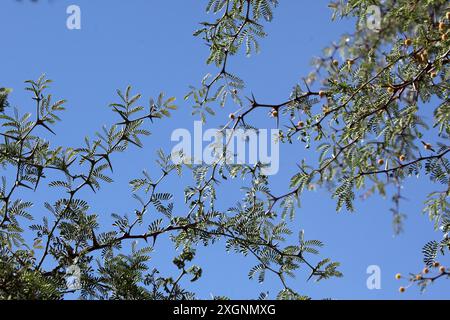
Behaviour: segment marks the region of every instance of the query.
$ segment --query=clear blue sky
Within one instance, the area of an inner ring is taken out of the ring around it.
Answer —
[[[68,99],[67,110],[63,115],[63,122],[56,125],[54,144],[81,146],[85,135],[93,136],[103,125],[113,123],[116,119],[106,105],[116,101],[115,90],[130,84],[147,99],[163,91],[178,98],[179,108],[172,120],[160,122],[150,128],[153,134],[145,143],[145,150],[131,149],[128,153],[114,157],[115,184],[106,185],[96,196],[87,191],[83,194],[108,227],[111,212],[130,213],[137,203],[131,198],[128,182],[146,168],[154,176],[159,176],[154,167],[155,151],[160,148],[171,150],[170,133],[177,128],[192,129],[195,118],[191,116],[191,104],[182,100],[190,84],[198,85],[205,72],[215,71],[204,64],[208,52],[201,40],[191,37],[199,22],[208,19],[204,11],[205,1],[186,0],[114,0],[40,1],[39,5],[28,1],[2,0],[0,4],[0,27],[3,31],[0,53],[0,85],[15,88],[10,101],[22,111],[33,111],[28,93],[23,90],[23,80],[36,78],[44,72],[55,81],[51,89],[55,97]],[[355,299],[450,298],[446,281],[434,284],[424,295],[415,287],[400,295],[397,290],[400,283],[394,279],[394,274],[422,270],[421,247],[429,240],[439,238],[428,218],[421,213],[425,192],[431,189],[427,181],[413,178],[405,186],[406,201],[402,202],[402,211],[408,215],[404,234],[394,238],[391,226],[390,201],[377,196],[357,204],[357,213],[335,213],[335,204],[326,190],[305,193],[293,230],[305,229],[306,237],[321,239],[326,245],[322,254],[342,263],[344,278],[319,282],[306,282],[307,274],[301,273],[289,283],[303,294],[318,298]],[[278,102],[286,99],[293,85],[310,71],[310,59],[344,32],[353,30],[350,21],[331,22],[326,0],[295,1],[282,0],[273,22],[267,26],[269,37],[261,42],[262,52],[251,58],[240,57],[231,59],[231,69],[245,79],[248,88],[258,99],[269,102]],[[263,285],[247,279],[248,270],[256,263],[253,259],[225,253],[223,243],[207,248],[200,248],[197,262],[204,267],[204,277],[194,285],[186,284],[202,298],[208,298],[210,293],[238,298],[256,298],[259,293],[269,291],[272,297],[280,288],[280,284],[270,276]],[[273,180],[273,192],[278,195],[286,191],[289,179],[295,171],[295,165],[306,153],[301,145],[281,149],[281,171]],[[151,262],[171,273],[173,252],[166,249],[168,241],[160,241]],[[66,27],[66,7],[71,4],[80,5],[82,12],[82,30],[69,31]],[[219,205],[225,210],[241,198],[234,182],[222,185]],[[366,268],[370,265],[380,265],[382,273],[382,290],[366,289]],[[171,178],[162,187],[176,194],[176,208],[183,210],[183,186],[190,180]],[[39,193],[23,193],[36,203],[33,213],[40,216],[42,200],[56,196],[44,187]],[[208,124],[213,126],[224,122],[224,117],[234,108],[230,105]],[[265,121],[265,113],[254,120]]]

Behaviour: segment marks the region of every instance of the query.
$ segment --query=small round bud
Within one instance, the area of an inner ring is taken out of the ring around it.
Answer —
[[[406,160],[406,156],[402,154],[402,155],[399,156],[399,160],[402,162]]]
[[[446,268],[443,266],[442,265],[439,269],[440,273],[445,273],[446,272]]]
[[[422,280],[422,275],[419,274],[415,276],[415,280],[418,281]]]
[[[229,119],[234,120],[235,118],[235,114],[234,113],[230,113],[229,115]]]
[[[412,40],[408,38],[404,40],[404,45],[407,46],[411,46],[412,44]]]
[[[320,98],[322,98],[326,96],[326,92],[322,90],[318,92],[320,93],[319,94]]]
[[[297,129],[298,127],[299,129],[304,127],[304,122],[302,121],[298,121],[297,125]]]
[[[432,148],[431,144],[427,143],[426,144],[425,142],[424,147],[426,150],[431,150]]]
[[[429,270],[426,266],[422,271],[423,274],[428,274],[429,272]]]
[[[378,165],[382,166],[385,162],[384,159],[378,159],[377,161]]]
[[[404,287],[400,287],[399,290],[400,293],[404,293],[406,290],[406,288]]]
[[[424,62],[421,54],[415,54],[414,56],[415,60],[419,63],[423,63]]]
[[[425,49],[425,52],[424,50],[420,56],[421,56],[421,59],[423,63],[428,61],[428,53]]]
[[[395,91],[393,87],[389,86],[387,89],[388,92],[390,93],[394,93]]]
[[[274,117],[278,117],[278,111],[275,109],[274,108],[271,112],[271,116]]]
[[[440,266],[440,263],[436,261],[436,262],[433,263],[433,267],[435,267],[436,268]]]
[[[354,60],[349,59],[348,61],[347,59],[347,64],[348,66],[352,66],[354,64]]]
[[[333,60],[332,63],[333,66],[338,67],[339,66],[339,62],[337,60]]]
[[[432,78],[435,78],[437,76],[437,72],[436,71],[432,71],[430,74],[431,79]]]
[[[448,35],[445,33],[441,35],[441,40],[443,41],[447,41],[448,39]]]
[[[400,280],[402,277],[400,273],[398,273],[395,275],[395,279],[397,280]]]
[[[440,22],[438,27],[441,32],[445,31],[446,27],[446,24],[444,22]]]

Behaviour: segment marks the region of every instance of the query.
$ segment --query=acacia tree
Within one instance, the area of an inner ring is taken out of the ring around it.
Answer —
[[[194,264],[196,244],[213,245],[218,239],[226,239],[226,250],[234,250],[254,259],[256,263],[248,275],[263,282],[267,273],[273,273],[280,281],[282,287],[277,299],[301,299],[308,298],[290,288],[290,279],[301,269],[309,269],[311,278],[319,280],[342,276],[338,269],[339,264],[327,258],[317,258],[322,241],[306,239],[302,230],[291,230],[290,224],[301,196],[311,185],[328,188],[339,209],[354,210],[355,192],[392,194],[394,230],[400,233],[404,215],[400,212],[401,186],[409,176],[423,176],[436,184],[436,190],[428,194],[424,209],[444,235],[440,240],[432,239],[424,248],[426,270],[407,279],[423,288],[433,281],[450,276],[449,270],[443,267],[430,275],[430,267],[438,268],[437,256],[450,249],[449,160],[450,109],[449,100],[449,39],[450,10],[445,0],[425,1],[389,0],[385,1],[353,0],[330,3],[334,17],[349,17],[356,21],[354,33],[345,35],[325,50],[324,56],[313,60],[314,70],[288,94],[289,98],[277,104],[263,103],[254,96],[245,100],[244,80],[229,71],[230,60],[244,47],[247,54],[259,50],[258,38],[265,36],[264,24],[272,20],[278,0],[209,0],[206,11],[216,13],[217,19],[202,23],[196,34],[209,44],[210,53],[207,62],[219,68],[214,76],[206,75],[198,88],[192,87],[186,98],[195,103],[193,113],[206,121],[217,106],[236,106],[223,129],[256,128],[251,122],[253,113],[268,111],[283,130],[278,139],[294,148],[306,146],[320,155],[313,163],[302,161],[285,192],[277,195],[271,189],[270,179],[262,173],[263,165],[232,165],[225,163],[228,144],[214,163],[193,166],[173,164],[163,150],[158,153],[158,175],[146,173],[130,182],[139,206],[125,215],[113,214],[114,222],[111,227],[100,225],[97,214],[92,213],[88,202],[80,198],[80,190],[89,189],[94,192],[104,183],[113,182],[107,172],[113,169],[114,153],[126,151],[131,145],[142,147],[140,137],[150,134],[146,128],[147,120],[167,118],[174,108],[174,98],[165,99],[162,94],[145,108],[139,104],[140,95],[132,95],[130,86],[124,92],[118,91],[119,102],[109,105],[120,120],[81,147],[52,147],[45,137],[63,109],[64,100],[54,101],[46,91],[50,81],[45,78],[27,82],[36,110],[23,115],[7,106],[8,89],[0,92],[3,126],[0,160],[6,172],[0,192],[0,298],[61,299],[67,292],[76,291],[84,298],[117,299],[190,299],[196,296],[180,286],[182,278],[189,277],[193,282],[201,278],[202,268]],[[165,276],[149,260],[157,239],[167,234],[182,253],[172,260],[179,270],[179,275]],[[19,193],[25,188],[41,191],[43,183],[60,191],[61,197],[52,203],[44,203],[48,214],[41,220],[25,224],[24,219],[33,220],[30,205]],[[218,184],[225,179],[237,184],[240,176],[249,177],[244,197],[229,209],[219,208],[216,202]],[[185,188],[185,205],[173,203],[171,194],[161,190],[167,175],[192,172],[193,183]],[[373,4],[380,10],[379,29],[375,30],[366,24]],[[81,280],[80,287],[67,286],[67,275],[76,266]],[[286,243],[285,237],[295,231],[300,234],[296,243]],[[434,107],[432,122],[426,122],[425,117],[430,107]],[[136,239],[145,239],[146,247],[137,247]]]

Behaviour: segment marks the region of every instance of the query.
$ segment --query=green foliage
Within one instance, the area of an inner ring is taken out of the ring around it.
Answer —
[[[357,197],[366,198],[375,193],[385,196],[392,193],[392,211],[394,232],[401,232],[406,214],[401,211],[402,187],[410,177],[425,177],[438,187],[427,196],[424,210],[435,223],[436,229],[445,230],[445,217],[448,213],[450,163],[449,80],[450,74],[449,9],[447,1],[439,0],[425,2],[350,0],[330,3],[334,18],[354,17],[357,21],[354,32],[344,35],[324,50],[322,56],[312,60],[313,71],[303,79],[303,83],[294,85],[287,101],[271,104],[260,102],[253,95],[246,104],[239,96],[244,92],[244,81],[233,75],[238,81],[227,80],[229,66],[228,57],[237,54],[240,47],[246,47],[248,53],[252,51],[252,41],[258,37],[248,37],[254,21],[261,26],[255,34],[259,37],[265,36],[262,20],[271,21],[276,2],[264,1],[264,10],[258,9],[259,1],[248,0],[211,1],[208,10],[220,15],[212,22],[205,22],[195,35],[203,37],[210,49],[209,63],[213,62],[220,68],[215,77],[208,75],[202,81],[200,89],[193,88],[186,98],[194,97],[193,114],[199,114],[204,121],[206,113],[214,114],[213,102],[223,106],[225,97],[231,95],[237,104],[237,110],[224,129],[252,127],[251,114],[269,109],[283,132],[279,140],[295,148],[304,145],[306,150],[315,149],[318,155],[310,161],[299,159],[299,170],[291,179],[290,190],[278,197],[265,190],[270,210],[280,205],[284,216],[288,213],[292,217],[294,204],[305,191],[322,186],[330,190],[339,210],[354,211]],[[369,7],[374,5],[380,9],[380,30],[368,28]],[[443,255],[448,249],[448,231],[444,231],[444,236],[432,255],[427,247],[427,261],[439,251]],[[263,263],[250,273],[263,275]],[[261,179],[257,173],[252,179]],[[244,37],[247,41],[238,41]]]
[[[259,52],[258,38],[266,37],[263,26],[260,21],[271,21],[273,17],[273,9],[278,5],[278,0],[209,0],[206,12],[221,15],[215,22],[201,22],[202,27],[194,32],[194,36],[201,36],[209,46],[210,52],[207,62],[209,64],[213,63],[221,69],[215,76],[208,74],[203,78],[200,89],[191,85],[191,90],[185,97],[186,101],[191,96],[195,103],[192,115],[200,115],[202,120],[206,122],[206,116],[215,114],[210,105],[219,99],[222,108],[230,96],[236,104],[242,105],[242,100],[237,93],[244,88],[244,81],[236,75],[228,71],[227,64],[229,57],[236,55],[241,47],[245,47],[245,52],[248,57],[253,52]]]
[[[143,127],[146,121],[170,116],[170,110],[175,109],[174,98],[164,99],[162,93],[145,108],[139,104],[140,94],[133,95],[131,87],[117,91],[120,102],[109,105],[120,121],[98,133],[94,139],[86,138],[83,147],[52,147],[50,142],[44,138],[46,132],[56,134],[50,126],[60,119],[58,113],[64,110],[65,100],[53,101],[51,95],[46,92],[51,81],[42,76],[36,81],[26,81],[36,105],[36,113],[21,115],[17,109],[12,115],[1,115],[4,141],[0,146],[3,168],[13,173],[13,181],[8,183],[9,176],[4,176],[1,190],[0,233],[2,261],[5,265],[2,276],[1,297],[7,299],[60,299],[70,292],[78,292],[82,299],[192,299],[196,296],[182,287],[181,282],[187,277],[192,283],[201,279],[203,268],[192,263],[195,256],[194,247],[199,244],[210,245],[225,238],[227,250],[253,256],[259,262],[258,269],[260,282],[264,280],[266,272],[274,273],[282,282],[284,295],[289,293],[291,298],[299,298],[287,284],[286,277],[293,277],[297,269],[304,265],[311,270],[310,276],[319,279],[342,275],[335,268],[339,265],[327,259],[315,264],[307,260],[307,255],[317,255],[322,244],[319,240],[305,241],[301,235],[298,245],[282,247],[291,233],[284,212],[280,218],[274,210],[275,201],[267,202],[270,191],[266,177],[260,175],[261,167],[230,166],[215,162],[212,166],[186,166],[192,171],[194,185],[186,187],[187,215],[174,215],[173,194],[159,190],[160,186],[170,174],[182,175],[182,166],[173,164],[168,156],[160,149],[156,163],[161,173],[156,180],[145,170],[141,177],[129,181],[138,206],[131,214],[112,213],[113,223],[109,229],[101,225],[97,214],[91,212],[91,205],[80,197],[81,190],[98,191],[104,183],[112,183],[114,153],[124,152],[131,146],[142,147],[142,137],[151,133]],[[222,179],[236,178],[238,174],[251,176],[252,185],[243,189],[245,196],[236,206],[225,211],[218,211],[215,206],[216,190],[219,181],[214,174],[220,174]],[[172,261],[181,273],[176,277],[162,277],[157,267],[151,269],[151,256],[157,238],[168,233],[176,248],[182,248],[182,253]],[[25,188],[38,192],[46,181],[48,187],[60,196],[56,201],[44,203],[45,213],[40,220],[36,220],[30,209],[33,203],[23,200],[19,190]],[[80,287],[70,287],[67,282],[71,268],[79,270]],[[143,240],[146,245],[138,248],[137,240]],[[33,245],[25,239],[34,234]],[[12,284],[9,279],[14,275],[19,275]]]
[[[8,96],[12,91],[12,89],[8,88],[2,88],[4,87],[0,88],[0,112],[4,112],[5,108],[9,106],[9,104],[7,100]]]
[[[268,177],[261,173],[262,165],[230,165],[223,162],[227,149],[215,163],[191,166],[174,165],[162,149],[157,156],[157,178],[145,171],[129,182],[138,206],[124,214],[112,213],[112,226],[101,225],[97,213],[93,213],[81,190],[96,192],[106,183],[113,183],[113,156],[132,147],[143,147],[143,138],[151,134],[145,126],[146,122],[168,117],[175,108],[174,98],[165,98],[162,93],[145,108],[141,103],[141,94],[132,94],[132,87],[117,91],[119,101],[109,106],[119,121],[86,140],[83,147],[53,147],[48,137],[55,133],[52,127],[64,109],[65,100],[55,100],[47,91],[51,82],[44,77],[26,82],[36,107],[34,113],[20,114],[19,110],[8,108],[9,89],[0,89],[1,125],[0,162],[5,171],[0,188],[0,299],[61,299],[69,292],[75,292],[85,299],[194,299],[195,295],[182,287],[184,280],[200,281],[204,267],[194,264],[197,245],[210,246],[224,239],[226,250],[251,257],[256,262],[247,275],[263,283],[269,274],[281,281],[277,299],[309,299],[289,286],[289,279],[306,270],[308,279],[320,280],[344,276],[338,269],[339,263],[320,256],[321,240],[306,240],[302,230],[293,244],[292,221],[302,193],[318,187],[328,188],[339,209],[355,210],[355,200],[360,192],[364,198],[378,192],[383,197],[392,191],[394,231],[400,232],[405,214],[400,211],[402,185],[409,177],[424,176],[441,189],[428,195],[424,210],[444,234],[442,240],[429,242],[424,248],[425,263],[429,265],[450,248],[449,236],[450,155],[449,54],[447,3],[443,0],[413,2],[406,0],[388,1],[350,0],[330,4],[334,17],[356,17],[355,33],[344,35],[313,61],[314,70],[289,92],[287,100],[273,105],[260,102],[253,96],[247,101],[241,98],[245,88],[245,81],[229,71],[229,57],[237,55],[242,47],[246,55],[259,51],[258,39],[266,36],[263,24],[273,19],[277,0],[209,0],[206,9],[217,17],[213,22],[203,22],[195,34],[209,45],[209,55],[206,62],[219,68],[217,74],[204,76],[199,88],[193,87],[185,98],[194,100],[193,113],[205,121],[207,115],[215,115],[214,104],[224,107],[230,96],[238,109],[222,129],[255,128],[248,119],[253,112],[269,110],[283,131],[279,139],[282,143],[317,151],[313,160],[299,159],[298,168],[284,194],[275,196]],[[172,260],[179,274],[163,276],[157,266],[151,267],[153,250],[162,235],[169,235],[173,245],[181,253]],[[28,201],[19,192],[25,188],[39,192],[45,182],[59,199],[44,204],[46,212],[41,221],[35,221]],[[184,188],[185,211],[173,202],[174,194],[160,190],[168,175],[179,174],[192,172],[192,183]],[[218,186],[224,179],[236,184],[239,177],[249,182],[241,187],[243,197],[229,208],[219,208],[216,201],[220,193]],[[366,27],[367,7],[377,4],[382,12],[381,29],[375,32]],[[79,270],[81,287],[67,287],[67,271],[73,267]],[[418,280],[421,287],[449,273],[445,272],[438,277]],[[268,298],[268,293],[261,293],[260,299]]]

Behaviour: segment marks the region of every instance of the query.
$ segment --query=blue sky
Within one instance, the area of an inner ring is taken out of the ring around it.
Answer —
[[[52,138],[55,145],[81,146],[85,135],[93,136],[104,125],[112,124],[116,119],[107,106],[116,100],[115,90],[130,84],[147,99],[162,91],[177,98],[179,109],[170,120],[161,121],[149,128],[154,134],[146,140],[144,150],[131,149],[128,153],[114,156],[115,184],[105,185],[96,196],[87,190],[82,194],[101,217],[103,223],[108,227],[110,212],[129,213],[136,206],[127,183],[145,168],[155,177],[159,175],[154,164],[156,150],[162,148],[169,152],[173,145],[169,136],[175,128],[193,129],[191,103],[182,100],[190,85],[198,86],[205,73],[215,71],[204,64],[208,51],[202,41],[191,36],[200,21],[211,19],[204,12],[205,1],[159,0],[76,0],[42,0],[40,4],[24,1],[2,0],[0,4],[0,24],[2,37],[0,85],[14,88],[10,103],[24,112],[33,110],[28,93],[23,90],[25,79],[35,79],[44,72],[54,81],[51,90],[55,97],[68,99],[67,110],[62,116],[63,122],[54,126],[58,136]],[[390,201],[376,196],[364,201],[357,201],[357,213],[335,212],[335,203],[324,189],[305,193],[294,223],[294,230],[305,229],[306,237],[323,240],[326,245],[321,254],[342,263],[344,278],[319,282],[306,282],[307,275],[301,272],[289,283],[299,291],[314,298],[359,299],[433,299],[450,298],[444,281],[436,283],[423,295],[414,286],[401,296],[397,290],[400,283],[394,279],[394,274],[422,270],[421,247],[428,241],[439,237],[428,218],[421,213],[425,193],[432,188],[426,180],[413,178],[406,183],[404,190],[407,200],[402,203],[402,211],[408,215],[404,234],[394,238],[391,225]],[[296,83],[311,70],[310,60],[321,53],[322,48],[353,27],[351,21],[331,22],[326,0],[303,1],[284,0],[276,10],[274,21],[267,25],[268,38],[261,41],[262,52],[250,58],[234,57],[229,67],[246,81],[247,93],[253,92],[258,99],[269,103],[285,100]],[[225,253],[223,243],[207,248],[199,248],[197,262],[204,267],[204,275],[199,283],[185,284],[202,298],[209,298],[210,293],[238,298],[256,298],[260,292],[269,291],[272,297],[280,288],[280,284],[270,276],[263,285],[247,279],[247,272],[255,263],[254,259]],[[295,172],[295,165],[307,151],[299,144],[295,148],[281,147],[281,171],[273,180],[272,188],[276,195],[285,192],[290,178]],[[171,264],[174,252],[167,250],[168,240],[163,240],[156,247],[152,263],[169,272],[174,270]],[[183,187],[190,179],[172,177],[161,187],[175,194],[177,208],[183,209]],[[223,210],[231,206],[242,197],[234,182],[221,185],[221,194],[227,194],[218,201]],[[80,5],[82,14],[82,30],[66,29],[66,7],[71,4]],[[370,265],[379,265],[382,273],[381,290],[368,290],[366,286],[366,268]],[[39,217],[42,200],[56,196],[44,187],[39,193],[22,193],[37,204],[33,212]],[[225,117],[236,107],[229,105],[207,124],[213,127],[225,122]],[[255,121],[267,122],[267,114],[255,115]]]

